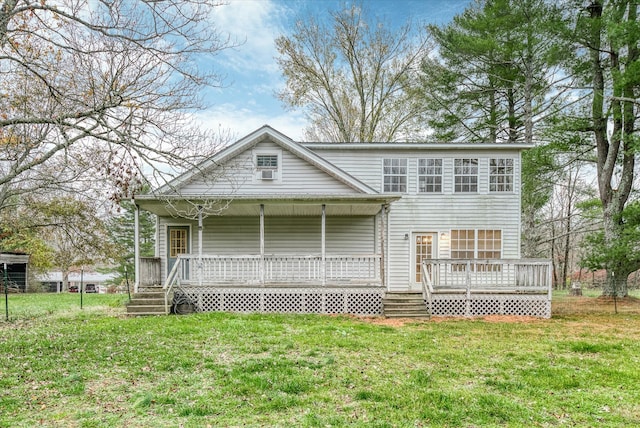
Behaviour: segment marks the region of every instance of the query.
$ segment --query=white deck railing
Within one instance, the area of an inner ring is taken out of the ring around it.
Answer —
[[[184,284],[213,283],[226,283],[254,285],[262,285],[270,283],[316,283],[324,286],[327,282],[364,281],[381,285],[380,266],[380,255],[328,255],[324,259],[318,255],[267,255],[263,257],[259,255],[206,255],[200,256],[184,254],[179,256],[177,261],[180,281]]]
[[[506,292],[521,293],[525,292],[538,293],[551,293],[552,277],[552,266],[550,261],[544,260],[507,260],[503,259],[487,260],[430,259],[425,259],[422,266],[423,286],[425,293],[444,292],[483,292],[492,293]]]

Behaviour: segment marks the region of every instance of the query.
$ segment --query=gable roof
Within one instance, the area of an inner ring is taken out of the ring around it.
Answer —
[[[168,195],[175,193],[175,189],[179,189],[200,175],[211,169],[223,164],[236,156],[263,141],[268,140],[272,142],[322,171],[351,188],[363,194],[379,194],[376,190],[326,160],[309,149],[291,139],[268,125],[265,125],[218,152],[197,166],[179,176],[170,182],[155,190],[154,194]]]

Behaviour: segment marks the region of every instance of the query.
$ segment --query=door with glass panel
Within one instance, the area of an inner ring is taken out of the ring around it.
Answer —
[[[178,255],[183,254],[188,254],[190,250],[189,230],[189,226],[167,226],[167,274],[171,271],[177,259]],[[183,266],[183,279],[188,279],[188,266]]]
[[[412,266],[413,264],[412,275],[415,288],[421,288],[422,276],[422,272],[421,268],[423,260],[428,259],[436,258],[436,239],[437,235],[434,233],[413,233],[412,252]]]

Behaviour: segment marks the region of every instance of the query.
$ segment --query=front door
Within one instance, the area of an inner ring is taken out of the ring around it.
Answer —
[[[422,274],[421,267],[423,259],[430,259],[435,257],[436,251],[436,241],[437,235],[434,233],[413,233],[413,256],[412,254],[413,263],[412,275],[414,282],[414,288],[421,288]]]
[[[179,254],[186,254],[190,252],[189,227],[187,226],[167,226],[167,274],[171,271],[176,261]],[[186,277],[182,276],[185,280]],[[186,273],[185,269],[184,273]]]

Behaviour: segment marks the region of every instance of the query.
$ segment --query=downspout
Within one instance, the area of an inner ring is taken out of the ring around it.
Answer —
[[[264,208],[264,204],[260,204],[260,280],[263,287],[265,286],[265,242],[264,238],[265,234]]]
[[[380,273],[381,281],[382,285],[386,287],[385,270],[386,257],[385,244],[386,240],[385,236],[385,230],[386,208],[384,204],[381,206],[380,225],[380,251],[381,255],[380,264]]]
[[[203,227],[202,208],[200,205],[198,208],[198,283],[201,287],[203,282],[202,275],[202,270],[203,268],[202,263],[203,241],[202,242],[203,236]]]
[[[135,208],[134,211],[134,273],[135,277],[134,288],[134,293],[137,293],[139,290],[140,274],[140,253],[139,230],[139,206],[135,203],[135,199],[132,199]]]
[[[326,205],[322,204],[321,229],[321,255],[322,283],[322,287],[326,286]]]
[[[154,257],[159,258],[160,256],[160,219],[158,215],[155,215],[155,240],[154,253]]]

